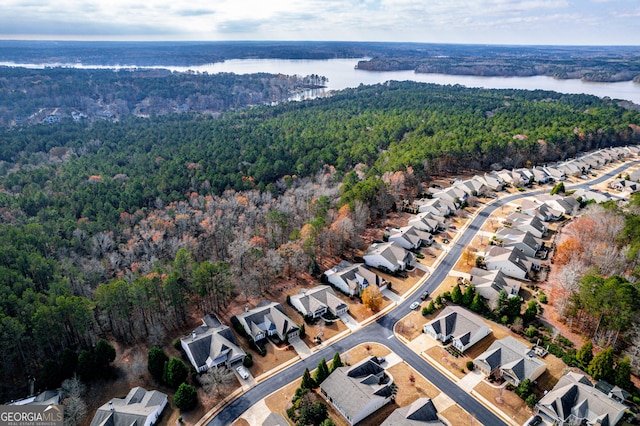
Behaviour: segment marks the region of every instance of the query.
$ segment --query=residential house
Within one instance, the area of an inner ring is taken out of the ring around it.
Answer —
[[[216,316],[209,314],[202,319],[203,324],[198,327],[188,336],[181,338],[181,345],[191,363],[198,372],[203,372],[210,368],[222,365],[229,367],[237,363],[242,362],[246,354],[239,346],[231,329],[227,326],[222,324]]]
[[[533,200],[526,199],[522,201],[520,208],[520,212],[526,214],[530,216],[535,216],[542,221],[556,221],[562,219],[564,211],[558,210],[553,208],[548,204],[542,203],[536,199],[537,200]]]
[[[543,168],[543,170],[552,180],[557,181],[562,181],[566,180],[567,176],[565,171],[557,167],[548,166]]]
[[[321,394],[328,400],[347,421],[351,425],[355,425],[390,402],[395,396],[397,389],[393,381],[393,377],[380,366],[376,357],[370,357],[352,366],[345,366],[336,368],[320,385]]]
[[[624,405],[594,388],[585,375],[571,372],[561,377],[555,387],[541,398],[535,408],[535,413],[551,424],[560,426],[579,425],[615,426],[623,417],[626,409]]]
[[[534,167],[531,171],[533,175],[536,182],[540,184],[545,184],[549,182],[551,178],[550,177],[544,170],[545,169],[538,167]]]
[[[494,172],[494,175],[498,177],[503,183],[504,184],[513,184],[514,182],[512,173],[508,170],[504,169],[499,171]]]
[[[517,229],[503,227],[496,232],[496,239],[501,242],[501,246],[507,248],[514,248],[526,256],[531,258],[535,257],[537,252],[542,248],[543,244],[541,240],[533,236],[530,232]]]
[[[483,180],[476,176],[473,177],[473,178],[458,182],[453,186],[459,187],[470,195],[476,196],[488,193],[490,189],[484,182]]]
[[[494,191],[500,191],[503,189],[503,185],[501,181],[494,176],[490,174],[485,173],[483,177],[480,177],[484,182],[488,188]]]
[[[375,243],[370,246],[363,257],[366,264],[373,267],[393,272],[405,270],[415,264],[416,258],[414,254],[406,250],[394,242],[388,242],[386,243]]]
[[[399,228],[393,228],[389,230],[388,241],[397,243],[397,244],[405,249],[410,250],[417,249],[424,245],[429,245],[433,243],[433,236],[428,232],[419,229],[410,225]]]
[[[362,263],[353,264],[343,260],[336,266],[324,272],[324,274],[329,282],[344,293],[351,296],[356,295],[360,295],[362,291],[370,285],[376,285],[381,291],[386,289],[387,281],[369,269]]]
[[[546,364],[539,360],[531,349],[513,337],[509,336],[492,343],[490,347],[473,361],[476,368],[483,372],[487,376],[501,377],[513,385],[517,386],[526,379],[534,381],[546,371]]]
[[[136,387],[131,389],[125,398],[114,398],[100,407],[96,412],[91,422],[90,426],[150,426],[156,423],[167,403],[167,395],[161,392],[155,390],[149,391],[140,387]]]
[[[438,232],[439,230],[444,229],[444,217],[435,215],[431,212],[425,211],[426,212],[419,213],[408,221],[408,225],[413,227],[416,229],[427,232],[432,233]]]
[[[525,186],[530,185],[532,180],[533,176],[529,170],[520,168],[522,169],[513,169],[511,173],[514,184],[518,186]]]
[[[491,333],[491,330],[481,317],[461,307],[455,306],[447,306],[438,317],[423,326],[423,332],[444,344],[451,342],[453,346],[461,352],[465,352],[469,348]]]
[[[431,213],[436,216],[442,216],[442,217],[450,215],[455,209],[450,209],[451,203],[444,203],[441,199],[435,198],[421,198],[423,199],[414,200],[412,204],[414,208],[418,208],[418,213],[423,213],[427,212]]]
[[[611,182],[610,182],[608,186],[613,189],[619,191],[627,191],[630,193],[634,193],[640,191],[640,184],[631,180],[617,179]]]
[[[558,169],[564,172],[566,176],[579,176],[583,173],[581,169],[572,161],[568,161],[557,166],[557,170]]]
[[[506,293],[508,298],[515,297],[519,297],[519,292],[521,285],[520,281],[510,278],[499,270],[490,271],[478,268],[472,268],[470,275],[470,282],[474,287],[477,293],[486,300],[491,309],[496,309],[498,304],[499,294],[503,289]]]
[[[257,342],[271,336],[275,336],[282,341],[286,341],[299,335],[299,327],[290,318],[286,316],[282,307],[279,303],[268,301],[262,301],[254,309],[248,309],[243,313],[235,316],[236,320],[240,323],[247,335]]]
[[[531,270],[540,268],[540,262],[535,259],[529,258],[512,247],[506,248],[496,246],[492,246],[485,256],[485,264],[488,271],[500,270],[509,277],[524,280],[528,279],[528,275]]]
[[[535,238],[542,238],[546,233],[548,229],[548,224],[542,221],[535,216],[531,216],[520,213],[511,213],[504,220],[504,225],[530,232]]]
[[[60,404],[60,392],[57,390],[46,390],[36,395],[13,401],[7,405],[56,405]]]
[[[564,214],[572,215],[579,208],[579,204],[575,198],[567,196],[561,196],[557,194],[553,195],[546,194],[536,195],[535,200],[540,204],[549,206],[552,210],[560,212]]]
[[[592,190],[588,190],[583,188],[580,188],[573,193],[573,197],[577,198],[581,198],[585,202],[592,201],[599,204],[610,200],[610,196],[606,193],[601,192]]]
[[[330,286],[324,285],[320,285],[313,288],[301,290],[299,293],[290,297],[290,304],[303,315],[313,318],[318,318],[328,312],[335,316],[340,316],[348,311],[348,306],[338,297]]]
[[[391,414],[380,426],[420,426],[431,425],[435,426],[440,425],[447,425],[448,422],[443,421],[438,413],[436,408],[431,399],[422,397],[416,400],[410,405],[396,409]]]

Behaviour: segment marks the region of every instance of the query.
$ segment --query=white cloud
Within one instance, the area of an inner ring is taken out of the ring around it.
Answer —
[[[520,42],[538,42],[542,33],[548,39],[553,35],[555,44],[621,43],[622,39],[640,45],[640,31],[622,36],[619,26],[622,21],[629,27],[629,17],[638,17],[637,0],[591,0],[585,3],[566,0],[272,0],[192,0],[188,2],[177,0],[39,0],[4,0],[0,17],[0,38],[14,38],[18,34],[30,36],[92,38],[175,39],[291,39],[342,40],[369,40],[490,43],[504,41],[504,28],[509,27],[511,36]],[[589,33],[584,32],[581,26],[590,25]]]

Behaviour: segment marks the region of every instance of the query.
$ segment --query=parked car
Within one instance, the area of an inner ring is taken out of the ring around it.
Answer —
[[[419,302],[414,302],[410,305],[410,309],[415,310],[419,308],[420,304]]]
[[[424,301],[425,300],[428,298],[429,294],[429,292],[427,291],[425,291],[421,294],[420,299]]]
[[[241,377],[243,378],[241,379],[247,380],[249,377],[249,371],[243,366],[238,366],[236,369],[236,370]]]

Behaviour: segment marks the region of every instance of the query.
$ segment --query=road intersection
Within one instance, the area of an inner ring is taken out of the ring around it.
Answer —
[[[322,358],[331,359],[336,352],[343,353],[360,344],[374,342],[387,346],[392,351],[470,414],[481,424],[490,425],[505,425],[505,421],[426,361],[395,337],[394,325],[409,312],[409,305],[414,302],[420,302],[419,295],[426,290],[431,294],[447,276],[461,255],[463,250],[471,241],[487,219],[495,210],[509,203],[523,198],[546,193],[549,189],[541,189],[504,196],[493,200],[479,210],[466,227],[459,231],[457,240],[453,241],[447,252],[433,269],[431,274],[425,274],[409,297],[398,303],[396,307],[373,322],[353,332],[274,375],[260,382],[227,405],[208,421],[207,426],[225,426],[231,424],[246,410],[276,390],[301,377],[305,369],[313,370]],[[605,181],[639,162],[633,161],[624,164],[594,179],[576,184],[567,185],[567,189],[585,188]]]

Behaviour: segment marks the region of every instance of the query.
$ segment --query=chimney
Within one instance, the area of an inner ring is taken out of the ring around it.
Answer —
[[[109,409],[112,411],[114,411],[114,406],[112,401],[109,401]]]
[[[192,333],[192,339],[196,340],[195,339],[196,337],[196,333],[194,330]]]

